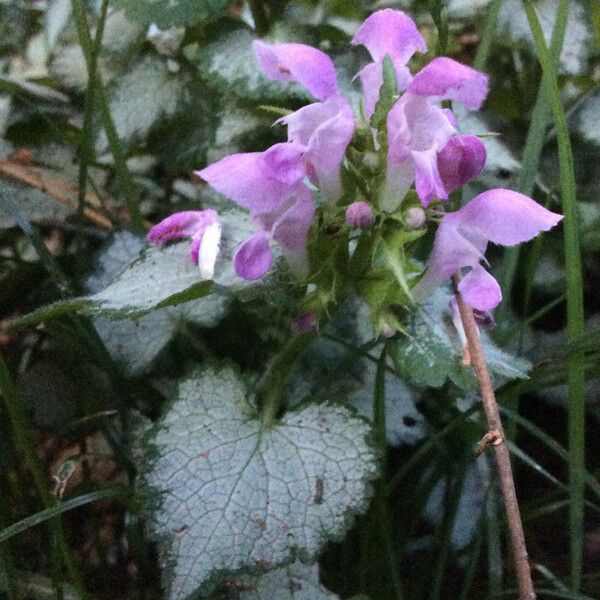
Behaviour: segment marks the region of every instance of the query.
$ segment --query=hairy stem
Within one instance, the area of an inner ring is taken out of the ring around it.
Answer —
[[[315,336],[315,332],[297,333],[290,337],[272,363],[261,383],[258,396],[263,398],[261,409],[261,420],[264,427],[270,427],[277,418],[286,385],[293,365],[306,349]]]
[[[476,322],[474,317],[472,308],[465,303],[458,292],[455,294],[467,340],[471,360],[479,384],[483,406],[488,428],[488,433],[494,437],[493,447],[495,455],[498,474],[508,523],[514,565],[516,572],[520,600],[531,600],[536,598],[532,580],[519,507],[516,493],[509,452],[490,375],[487,366]],[[458,282],[458,277],[454,276],[453,281],[456,288]]]

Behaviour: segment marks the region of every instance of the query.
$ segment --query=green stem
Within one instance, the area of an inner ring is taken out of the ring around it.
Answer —
[[[500,8],[501,8],[502,0],[493,0],[490,6],[484,30],[474,61],[474,68],[478,70],[484,70],[490,53],[492,41],[495,33],[498,16]]]
[[[438,39],[436,49],[436,56],[442,56],[447,53],[448,37],[448,21],[447,17],[444,13],[445,4],[444,0],[431,0],[430,13],[438,32]]]
[[[22,450],[29,468],[32,474],[35,486],[44,506],[50,508],[56,505],[57,501],[49,491],[41,462],[37,454],[34,440],[29,430],[27,417],[13,384],[5,361],[0,351],[0,387],[5,405],[12,427],[16,445]],[[68,573],[82,600],[89,597],[83,585],[82,579],[64,535],[59,518],[58,517],[48,521],[52,539],[51,544],[56,543],[57,549],[60,553]]]
[[[127,167],[125,153],[121,145],[115,125],[110,111],[107,93],[103,84],[99,77],[92,78],[95,70],[94,63],[94,46],[86,18],[82,0],[71,0],[78,35],[87,66],[88,74],[90,78],[89,85],[94,85],[100,115],[114,161],[115,171],[123,192],[125,201],[131,217],[133,226],[140,231],[144,230],[143,219],[140,212],[134,181]]]
[[[569,343],[574,341],[584,334],[584,316],[582,270],[579,237],[579,226],[576,199],[576,188],[573,157],[566,116],[562,104],[552,57],[548,51],[540,24],[531,0],[524,0],[527,16],[543,72],[543,82],[551,105],[557,135],[559,158],[560,182],[564,216],[564,239],[567,303],[567,335]],[[583,354],[577,353],[568,359],[568,389],[569,411],[568,416],[569,444],[570,550],[571,576],[571,590],[577,593],[581,586],[584,521],[585,425],[585,367]]]
[[[286,385],[293,365],[304,352],[309,344],[317,335],[313,332],[294,334],[286,343],[274,359],[261,384],[259,394],[263,399],[261,410],[261,420],[264,427],[268,429],[275,421],[280,409]]]
[[[92,50],[88,76],[88,83],[84,103],[84,118],[79,149],[78,198],[78,222],[81,223],[85,201],[86,187],[87,189],[88,166],[92,158],[92,143],[93,121],[98,59],[101,50],[102,40],[108,8],[109,0],[103,0],[100,11],[97,28]]]
[[[539,87],[533,111],[522,157],[522,162],[516,186],[517,191],[529,196],[533,193],[539,163],[546,136],[546,130],[549,124],[552,113],[549,104],[547,91],[542,83]],[[501,304],[497,313],[498,323],[505,323],[510,306],[509,300],[514,283],[520,254],[520,246],[515,246],[505,250],[500,280],[503,297],[508,300]],[[553,65],[557,65],[562,51],[566,29],[569,6],[568,0],[560,0],[551,40],[550,53]]]

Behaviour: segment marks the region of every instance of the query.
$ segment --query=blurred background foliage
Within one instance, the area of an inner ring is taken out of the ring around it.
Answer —
[[[561,134],[541,87],[542,73],[523,2],[519,0],[378,1],[354,0],[113,0],[0,0],[0,347],[8,368],[1,364],[0,453],[0,587],[8,597],[65,597],[130,598],[162,597],[155,549],[144,533],[145,514],[131,486],[135,473],[130,442],[139,420],[157,418],[177,379],[199,362],[225,357],[249,372],[259,372],[287,336],[299,293],[281,271],[267,287],[231,297],[213,296],[124,321],[65,315],[37,327],[10,329],[14,320],[52,301],[104,288],[141,252],[143,227],[177,210],[222,206],[223,201],[190,173],[232,152],[261,150],[284,137],[283,127],[271,125],[279,108],[296,109],[308,100],[302,89],[265,80],[252,59],[251,43],[254,38],[315,44],[334,58],[343,92],[356,105],[359,90],[352,78],[365,60],[364,52],[347,44],[361,21],[374,9],[390,6],[405,10],[417,21],[432,50],[441,44],[448,54],[488,72],[492,91],[482,113],[459,115],[462,131],[486,135],[488,162],[484,173],[463,192],[467,198],[490,186],[517,187],[558,213],[562,211],[558,143]],[[559,230],[511,254],[493,253],[492,264],[507,293],[490,336],[512,356],[496,348],[498,395],[505,408],[532,565],[540,597],[600,598],[600,400],[600,6],[596,0],[571,0],[562,43],[555,47],[557,80],[569,130],[574,160],[582,264],[585,334],[567,342],[566,275],[570,259]],[[434,303],[423,323],[413,323],[416,337],[430,336],[437,353],[428,371],[398,340],[388,348],[392,360],[384,378],[389,456],[375,502],[342,543],[331,544],[320,561],[322,583],[341,598],[389,599],[516,597],[493,467],[484,455],[473,461],[473,448],[481,434],[473,394],[452,375],[452,345],[438,329],[443,316]],[[369,417],[378,359],[360,306],[344,307],[295,376],[289,402],[322,389],[351,390],[350,401]],[[585,465],[573,453],[574,435],[568,436],[568,363],[579,356],[586,374],[585,392],[577,398],[586,423]],[[558,0],[539,0],[534,4],[548,44],[562,4]],[[585,504],[583,529],[569,519],[569,506]],[[224,597],[242,598],[245,591],[229,585]],[[34,516],[15,529],[8,526]]]

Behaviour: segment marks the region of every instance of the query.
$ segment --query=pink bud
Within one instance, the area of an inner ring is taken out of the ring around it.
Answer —
[[[411,207],[406,214],[406,225],[412,229],[416,229],[422,226],[425,222],[425,218],[426,218],[424,210],[420,207]]]
[[[366,201],[358,201],[349,205],[346,211],[346,221],[352,228],[369,229],[374,225],[375,217],[372,207]]]
[[[317,324],[317,319],[315,313],[306,313],[308,314],[301,315],[297,317],[292,321],[291,326],[292,331],[296,333],[303,333],[312,331],[316,328]]]

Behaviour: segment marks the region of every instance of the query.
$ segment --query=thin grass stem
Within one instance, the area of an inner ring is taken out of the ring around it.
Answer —
[[[564,217],[564,242],[567,302],[567,334],[569,342],[578,339],[584,332],[584,315],[582,269],[579,236],[579,226],[576,201],[576,188],[573,157],[565,112],[561,100],[553,59],[547,48],[542,29],[534,7],[530,0],[524,0],[527,17],[543,72],[543,82],[551,107],[556,129],[559,155],[560,183]],[[571,591],[578,592],[581,586],[584,524],[585,458],[585,366],[582,354],[576,354],[569,358],[567,375],[569,408],[568,414],[569,446],[570,534]]]

